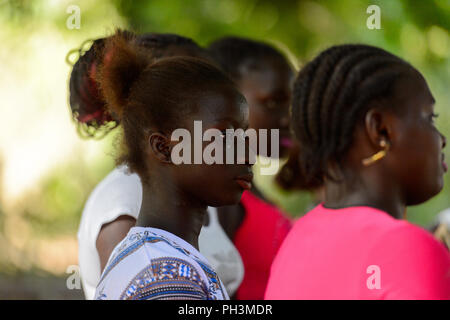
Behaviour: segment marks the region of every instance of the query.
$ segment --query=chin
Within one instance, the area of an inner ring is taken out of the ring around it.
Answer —
[[[239,192],[227,193],[228,194],[223,193],[220,198],[217,198],[213,200],[209,199],[208,200],[207,202],[208,206],[214,207],[218,207],[234,205],[238,204],[240,201],[243,193],[243,189]]]
[[[432,194],[433,193],[431,197],[433,197],[440,193],[442,190],[444,186],[444,176],[442,175],[441,174],[434,185],[434,186]]]
[[[286,158],[289,154],[289,149],[287,148],[281,147],[279,151],[279,157],[277,158]]]

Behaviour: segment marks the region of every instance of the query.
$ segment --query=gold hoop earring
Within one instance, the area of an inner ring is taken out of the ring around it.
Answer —
[[[370,157],[363,159],[362,162],[364,166],[368,166],[380,160],[386,156],[387,152],[389,149],[389,145],[385,140],[381,140],[380,143],[380,147],[385,148]]]

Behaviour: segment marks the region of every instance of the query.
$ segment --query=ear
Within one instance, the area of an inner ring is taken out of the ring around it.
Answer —
[[[381,110],[377,108],[372,108],[366,113],[365,118],[365,130],[370,141],[375,148],[375,149],[379,149],[383,141],[391,145],[392,139],[392,132],[393,128],[390,117],[386,111]]]
[[[148,140],[149,142],[151,152],[156,158],[162,162],[167,163],[172,163],[171,158],[171,146],[170,142],[171,142],[164,134],[157,132],[151,134]]]

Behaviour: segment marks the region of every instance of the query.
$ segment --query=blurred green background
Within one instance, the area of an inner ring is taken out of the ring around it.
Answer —
[[[415,1],[411,0],[358,1],[354,0],[329,1],[205,0],[133,1],[121,0],[99,1],[15,0],[0,0],[0,136],[0,298],[82,298],[81,290],[67,290],[65,279],[70,275],[65,273],[69,265],[78,265],[76,235],[83,205],[94,186],[114,167],[114,146],[116,131],[100,141],[83,140],[77,134],[69,113],[68,100],[68,79],[71,68],[65,61],[66,54],[72,49],[79,47],[84,40],[111,34],[115,27],[130,28],[138,32],[169,32],[191,37],[202,46],[221,36],[236,35],[263,40],[274,44],[284,52],[295,66],[299,67],[329,45],[344,43],[364,43],[382,47],[408,60],[424,74],[437,101],[436,112],[440,114],[437,125],[444,134],[450,138],[450,58],[450,0]],[[256,177],[257,183],[269,197],[293,216],[301,216],[310,204],[310,196],[302,192],[286,193],[275,187],[269,177]],[[445,188],[439,195],[426,203],[409,209],[408,218],[411,222],[427,227],[438,212],[450,206],[450,178],[447,174]],[[381,29],[369,30],[366,23],[370,14],[365,11],[373,3],[381,8]],[[66,23],[73,13],[69,10],[72,5],[78,6],[81,16],[79,29],[70,29]],[[450,150],[446,148],[447,159],[450,159]]]

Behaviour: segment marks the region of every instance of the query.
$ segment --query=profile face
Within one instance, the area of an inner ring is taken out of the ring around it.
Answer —
[[[231,164],[208,164],[204,161],[200,164],[194,164],[194,159],[188,164],[173,165],[174,178],[178,181],[178,185],[190,196],[203,204],[210,206],[222,206],[236,204],[240,201],[243,191],[250,188],[253,176],[248,158],[245,158],[242,164],[238,164],[237,159]],[[184,119],[182,124],[190,133],[191,137],[194,137],[194,121],[201,121],[203,133],[210,129],[216,129],[225,134],[226,129],[241,129],[246,130],[248,126],[248,106],[242,95],[232,85],[224,85],[217,88],[209,89],[196,99],[194,113]],[[213,141],[203,141],[202,146],[203,151]],[[191,143],[192,157],[193,159],[195,148],[193,138]],[[237,155],[237,144],[234,144],[234,154]],[[226,144],[224,140],[223,149],[225,155]]]
[[[280,136],[279,141],[280,157],[286,156],[288,151],[292,144],[291,135],[289,129],[289,107],[292,96],[292,88],[294,80],[294,74],[288,64],[268,58],[263,61],[258,63],[255,68],[247,67],[242,70],[242,77],[239,83],[239,88],[247,100],[250,109],[249,122],[250,127],[259,131],[259,129],[279,129]],[[267,149],[270,154],[271,148],[270,141],[269,139]]]
[[[389,163],[392,175],[400,183],[407,205],[415,205],[423,202],[438,194],[443,188],[443,176],[447,169],[445,162],[443,150],[445,146],[445,138],[436,127],[434,121],[434,99],[425,80],[417,71],[399,82],[396,87],[394,102],[400,110],[394,114],[395,131],[392,138],[392,146],[390,150]]]

